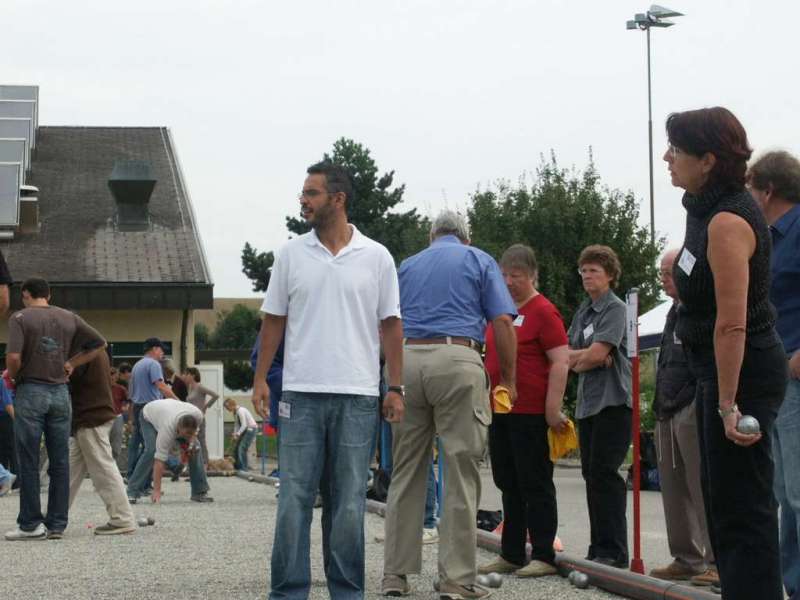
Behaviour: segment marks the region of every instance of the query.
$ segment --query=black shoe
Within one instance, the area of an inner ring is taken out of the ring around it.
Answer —
[[[608,566],[621,569],[627,569],[629,565],[627,560],[621,559],[615,559],[608,557],[604,557],[600,556],[592,559],[594,562]]]
[[[213,498],[204,493],[200,494],[191,496],[191,501],[202,503],[207,503],[214,502]]]

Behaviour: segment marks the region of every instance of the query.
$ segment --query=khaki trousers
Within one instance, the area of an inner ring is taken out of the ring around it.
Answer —
[[[670,553],[674,559],[700,572],[704,572],[709,566],[714,566],[714,557],[708,533],[701,484],[700,452],[696,416],[695,401],[668,419],[656,423],[656,447],[663,505]]]
[[[69,465],[70,477],[69,502],[71,506],[88,471],[96,491],[106,505],[110,525],[117,527],[135,527],[136,523],[132,509],[127,497],[126,490],[118,467],[112,456],[112,451],[109,437],[114,419],[98,427],[78,429],[75,434],[69,441]]]
[[[478,464],[484,453],[491,416],[488,391],[488,379],[478,353],[468,347],[455,345],[413,345],[404,347],[405,419],[392,425],[393,443],[393,472],[387,501],[384,574],[408,574],[420,572],[422,559],[422,534],[428,474],[434,436],[438,432],[442,447],[444,494],[439,532],[438,570],[440,579],[461,584],[473,584],[476,573],[476,516],[480,498],[481,486]]]

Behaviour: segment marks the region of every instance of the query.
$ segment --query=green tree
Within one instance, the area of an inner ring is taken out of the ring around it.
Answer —
[[[237,304],[229,311],[220,311],[218,323],[210,339],[210,349],[250,349],[255,341],[261,321],[258,311],[241,304]]]
[[[428,243],[430,224],[428,219],[420,215],[413,209],[403,212],[395,212],[403,199],[405,185],[393,187],[394,171],[379,175],[379,170],[367,147],[346,138],[341,138],[334,143],[331,153],[325,153],[322,159],[343,166],[351,176],[354,194],[347,202],[348,220],[356,226],[360,232],[384,245],[392,255],[397,264],[407,257],[423,249]],[[246,242],[242,254],[243,273],[252,281],[254,291],[265,291],[268,284],[270,271],[274,261],[274,253],[259,251]],[[309,231],[310,227],[306,221],[292,216],[286,216],[286,225],[289,232],[300,235]]]
[[[651,245],[648,228],[638,225],[639,205],[632,192],[625,193],[602,186],[590,154],[588,166],[581,172],[560,168],[553,154],[548,162],[543,159],[531,186],[522,177],[517,187],[501,181],[493,188],[473,194],[469,211],[472,243],[498,258],[512,243],[526,243],[535,249],[539,266],[539,289],[559,308],[568,326],[578,306],[586,297],[577,270],[577,259],[582,249],[591,244],[604,244],[615,250],[622,264],[622,276],[615,291],[623,298],[629,288],[638,287],[641,314],[656,305],[660,294],[656,261],[664,245],[663,238]]]
[[[604,244],[615,250],[622,264],[622,276],[615,292],[624,299],[627,289],[639,287],[640,314],[656,305],[660,293],[656,263],[664,244],[663,238],[653,246],[650,241],[648,228],[638,225],[639,205],[631,191],[626,193],[602,187],[590,155],[588,166],[581,172],[560,168],[554,155],[537,169],[533,183],[527,185],[524,176],[516,187],[502,180],[493,188],[473,194],[469,211],[472,243],[499,259],[505,249],[515,243],[526,243],[535,249],[539,266],[538,289],[558,307],[568,327],[577,308],[586,297],[577,270],[577,259],[582,249],[591,244]],[[574,414],[576,379],[571,377],[563,407],[568,414]]]
[[[203,350],[207,348],[209,344],[210,333],[209,329],[205,323],[197,322],[194,327],[195,348],[199,350]]]

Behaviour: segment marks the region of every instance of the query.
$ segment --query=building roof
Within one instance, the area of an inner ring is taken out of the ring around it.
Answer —
[[[37,146],[27,183],[39,188],[40,231],[36,233],[18,233],[13,240],[0,245],[16,283],[34,275],[44,277],[55,287],[85,289],[104,287],[146,290],[152,296],[153,290],[167,288],[200,288],[203,300],[186,298],[190,306],[211,307],[212,282],[201,244],[194,215],[169,131],[163,127],[38,127]],[[118,231],[114,223],[116,205],[107,184],[116,160],[149,160],[157,182],[149,203],[151,226],[148,231]],[[139,302],[114,303],[110,293],[108,302],[82,308],[124,308],[141,307]],[[170,309],[186,304],[173,293]],[[168,307],[151,296],[150,308]]]

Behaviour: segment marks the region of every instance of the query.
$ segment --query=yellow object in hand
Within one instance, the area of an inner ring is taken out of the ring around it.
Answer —
[[[578,448],[578,441],[575,426],[572,420],[567,419],[566,427],[563,433],[558,433],[551,428],[548,428],[547,433],[548,442],[550,450],[550,460],[553,462],[562,457],[571,450]]]
[[[508,414],[512,409],[512,404],[509,390],[504,386],[498,385],[493,389],[494,405],[494,412],[502,414]]]

